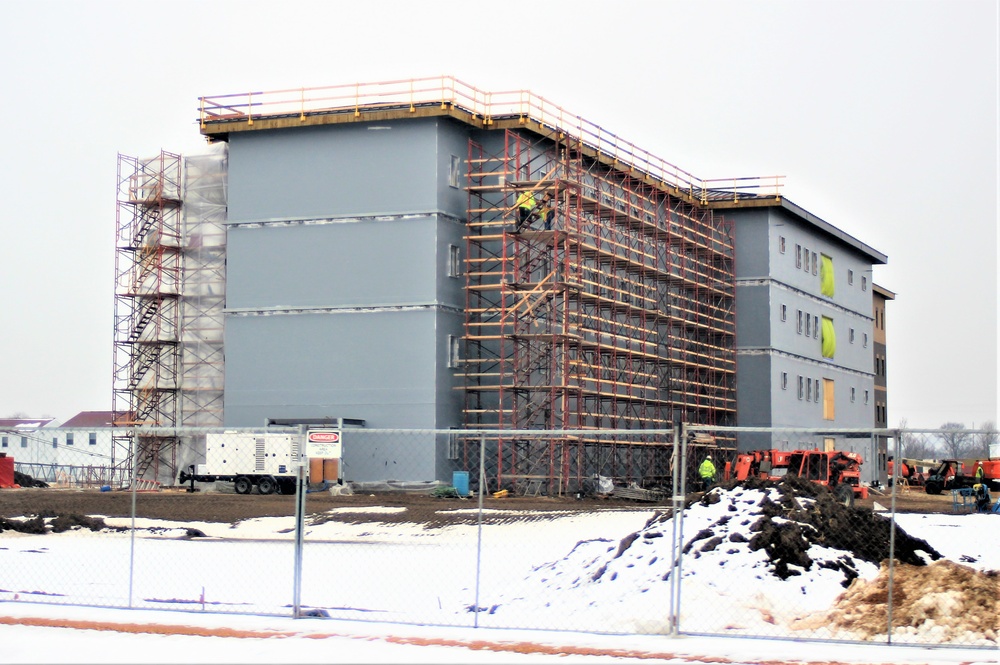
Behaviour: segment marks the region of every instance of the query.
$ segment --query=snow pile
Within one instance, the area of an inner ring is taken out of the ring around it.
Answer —
[[[715,488],[686,509],[683,520],[683,553],[677,582],[681,587],[680,626],[684,631],[782,636],[795,636],[799,621],[830,609],[854,580],[870,581],[879,577],[879,564],[888,557],[891,522],[867,509],[845,508],[823,486],[790,477],[779,484],[757,481]],[[488,609],[495,614],[523,613],[540,598],[578,624],[590,613],[616,616],[608,629],[647,633],[665,631],[670,599],[671,539],[680,527],[669,515],[657,513],[642,528],[620,540],[598,539],[580,541],[565,558],[536,567],[525,581],[524,588],[510,593]],[[917,567],[941,555],[924,541],[912,538],[896,527],[895,557]]]

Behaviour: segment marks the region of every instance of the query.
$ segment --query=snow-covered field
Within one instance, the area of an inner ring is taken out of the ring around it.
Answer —
[[[555,513],[542,520],[495,525],[427,528],[421,525],[378,522],[379,509],[366,507],[362,523],[331,521],[307,526],[302,567],[301,605],[321,616],[370,623],[496,629],[550,630],[661,636],[669,630],[672,521],[654,519],[654,510],[604,510],[586,514]],[[0,602],[30,614],[34,603],[185,611],[172,614],[183,624],[226,612],[289,617],[293,600],[294,521],[291,517],[253,519],[231,524],[135,520],[136,533],[108,529],[97,532],[81,529],[37,535],[0,532]],[[853,570],[861,580],[875,580],[879,567],[836,549],[813,544],[808,553],[815,564],[781,580],[763,550],[748,546],[765,492],[737,487],[714,504],[695,504],[686,512],[683,536],[688,547],[679,572],[680,629],[685,632],[757,637],[861,639],[845,631],[837,633],[807,621],[830,609],[844,590],[845,570]],[[1000,570],[1000,549],[989,535],[1000,526],[1000,516],[900,514],[896,520],[906,533],[921,539],[949,559],[979,571]],[[989,646],[991,637],[965,635],[957,644]],[[915,643],[943,642],[941,633],[909,635]],[[108,527],[129,527],[131,519],[104,519]],[[705,548],[707,528],[720,542]]]

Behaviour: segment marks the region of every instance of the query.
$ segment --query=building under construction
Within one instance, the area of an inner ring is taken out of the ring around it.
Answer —
[[[178,466],[176,439],[140,435],[143,426],[258,426],[270,419],[351,419],[373,429],[459,430],[393,477],[449,478],[453,469],[468,468],[475,437],[465,440],[460,430],[490,430],[487,476],[496,489],[522,478],[540,480],[550,495],[574,491],[596,474],[648,485],[669,475],[670,437],[663,433],[680,423],[736,425],[735,258],[733,226],[717,209],[779,203],[780,177],[704,181],[529,92],[488,93],[447,78],[201,98],[199,126],[216,150],[195,159],[166,153],[144,161],[120,156],[115,349],[115,408],[124,427],[115,464],[123,474],[174,476]],[[345,446],[345,473],[359,480],[375,479],[412,441],[380,443],[376,460],[356,456]]]

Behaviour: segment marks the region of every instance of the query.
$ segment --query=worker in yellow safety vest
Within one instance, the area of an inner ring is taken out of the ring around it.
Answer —
[[[515,229],[515,233],[519,233],[523,227],[528,226],[538,217],[534,215],[534,210],[536,206],[536,202],[532,190],[527,190],[519,194],[516,202],[518,219]]]
[[[715,483],[716,468],[710,456],[706,456],[706,457],[699,467],[698,472],[703,484],[703,490],[706,491]]]
[[[555,215],[555,208],[553,198],[551,192],[547,192],[543,194],[539,210],[538,217],[544,221],[544,230],[551,230],[552,226],[552,222]]]

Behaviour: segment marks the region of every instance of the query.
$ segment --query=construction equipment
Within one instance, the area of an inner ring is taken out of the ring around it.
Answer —
[[[983,482],[989,489],[1000,489],[1000,460],[977,460],[972,465],[971,473],[966,473],[966,466],[961,460],[951,459],[944,459],[928,475],[925,484],[925,493],[934,495],[953,489],[971,488],[978,483],[977,472],[981,465],[983,469]]]
[[[983,482],[989,490],[996,491],[1000,491],[1000,459],[992,459],[990,460],[979,460],[973,466],[973,479],[977,478],[977,473],[980,466],[983,468]]]
[[[774,450],[756,450],[738,455],[735,467],[735,478],[740,481],[750,477],[772,480],[779,480],[787,475],[798,476],[828,487],[833,491],[837,501],[849,507],[853,506],[856,496],[865,499],[868,495],[867,488],[860,484],[860,468],[863,461],[861,455],[853,452],[823,451],[817,449],[788,451]]]
[[[905,481],[904,485],[913,486],[924,486],[924,477],[920,460],[908,459],[901,459],[901,465],[899,471],[899,477],[900,481]],[[894,459],[890,457],[887,464],[888,483],[890,487],[894,484]]]
[[[233,483],[236,494],[250,494],[255,486],[260,494],[294,494],[299,453],[298,438],[290,434],[226,434],[208,433],[206,439],[206,464],[190,465],[189,471],[181,471],[178,480],[181,485],[189,481],[193,492],[195,482],[209,482],[224,481]]]
[[[952,459],[944,459],[930,471],[925,482],[925,490],[927,494],[936,495],[942,492],[955,489],[970,488],[975,484],[975,477],[965,473],[965,466],[960,460]]]

